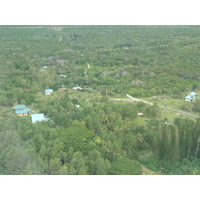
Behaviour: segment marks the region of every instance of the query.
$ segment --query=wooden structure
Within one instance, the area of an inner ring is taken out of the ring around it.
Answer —
[[[15,108],[15,112],[17,116],[28,116],[30,110],[28,107],[27,109],[25,105],[15,105],[14,108]]]

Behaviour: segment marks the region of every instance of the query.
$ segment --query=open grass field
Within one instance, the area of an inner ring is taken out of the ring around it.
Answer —
[[[199,116],[200,114],[200,113],[192,111],[192,103],[190,102],[188,102],[183,99],[174,99],[170,97],[166,97],[168,98],[165,100],[162,99],[161,96],[153,96],[155,97],[143,98],[139,98],[145,101],[147,101],[151,103],[155,103],[160,106],[164,106],[170,108],[182,111],[187,112],[187,113]],[[191,119],[195,119],[195,118],[178,113],[175,111],[166,110],[161,108],[162,113],[161,114],[161,118],[166,118],[170,121],[172,121],[176,118],[178,117],[182,118],[187,117]],[[183,105],[187,105],[188,109],[189,110],[183,110],[182,107]]]

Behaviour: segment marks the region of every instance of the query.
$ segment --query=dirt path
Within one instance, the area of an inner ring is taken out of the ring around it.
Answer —
[[[89,63],[86,63],[88,67],[89,68],[85,71],[84,72],[85,77],[88,77],[86,73],[87,73],[87,72],[90,68],[91,67]]]
[[[142,165],[141,164],[142,171],[142,175],[157,175],[157,173],[152,171],[152,170],[149,169]]]
[[[195,118],[197,118],[200,116],[194,115],[189,113],[174,109],[166,107],[159,105],[158,104],[159,107],[167,110],[174,111],[181,114]],[[125,95],[130,98],[134,101],[140,101],[150,105],[152,105],[154,104],[140,99],[135,98],[127,94]],[[115,101],[121,101],[119,100],[127,102],[132,102],[130,100],[124,99],[111,99]]]
[[[141,165],[142,171],[143,171],[143,175],[162,175],[161,171],[159,171],[155,172],[149,169],[143,165]],[[153,154],[153,152],[151,152],[144,155],[138,157],[141,158],[147,157]]]
[[[144,155],[138,157],[141,158],[147,157],[153,154],[153,152],[151,152]]]

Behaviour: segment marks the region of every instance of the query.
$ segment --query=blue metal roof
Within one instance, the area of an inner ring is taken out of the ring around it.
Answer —
[[[47,89],[46,88],[45,93],[52,93],[53,91],[53,89]]]
[[[40,114],[31,114],[32,119],[32,123],[39,122],[44,120],[44,114],[42,113],[38,113]]]
[[[14,108],[17,109],[23,109],[27,107],[24,105],[15,105]]]
[[[191,97],[192,96],[188,95],[184,98],[191,99]]]
[[[184,98],[187,99],[192,100],[196,100],[198,98],[196,96],[188,95]]]
[[[196,94],[197,93],[194,92],[190,93],[190,96],[195,96]]]
[[[26,109],[16,109],[16,114],[26,114],[31,110],[28,108],[24,108]]]

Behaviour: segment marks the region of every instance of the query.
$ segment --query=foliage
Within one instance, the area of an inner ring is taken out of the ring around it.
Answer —
[[[199,158],[199,120],[195,122],[191,120],[187,119],[183,119],[177,118],[175,120],[176,126],[163,124],[160,125],[158,133],[155,135],[154,140],[154,153],[157,158],[164,167],[168,169],[175,169],[177,166],[177,164],[181,159],[188,158],[192,157]]]
[[[150,118],[157,118],[161,116],[161,111],[158,105],[154,104],[153,106],[150,106],[146,108],[146,115]]]
[[[160,107],[156,104],[148,106],[142,102],[135,103],[110,101],[111,97],[117,97],[124,98],[124,92],[137,97],[166,96],[182,99],[191,91],[196,91],[200,89],[198,82],[199,76],[198,70],[199,66],[199,26],[47,26],[1,26],[0,44],[3,50],[1,54],[0,77],[0,174],[81,175],[130,174],[142,174],[140,164],[135,160],[139,160],[138,152],[143,150],[151,152],[153,149],[156,166],[152,165],[152,160],[143,162],[155,169],[159,166],[164,167],[167,173],[188,174],[199,174],[199,161],[200,157],[199,146],[200,142],[199,135],[199,120],[195,121],[182,118],[174,119],[174,125],[162,124]],[[12,107],[16,104],[24,104],[31,108],[31,113],[43,113],[52,120],[32,124],[30,117],[17,117]],[[199,113],[199,99],[194,102],[187,102],[179,104],[182,109]],[[44,95],[44,90],[51,87],[54,92],[49,96]],[[146,118],[142,120],[136,117],[138,112],[143,112]],[[73,90],[72,87],[81,87],[81,90]],[[68,76],[60,78],[63,73]],[[75,107],[80,104],[80,108]]]
[[[182,159],[178,164],[177,168],[173,171],[168,172],[169,174],[176,175],[199,175],[200,173],[200,160],[196,158],[192,157],[190,159],[186,158]]]
[[[126,158],[120,158],[118,159],[114,162],[113,163],[110,170],[110,174],[115,175],[140,175],[142,173],[140,164],[137,161]]]

